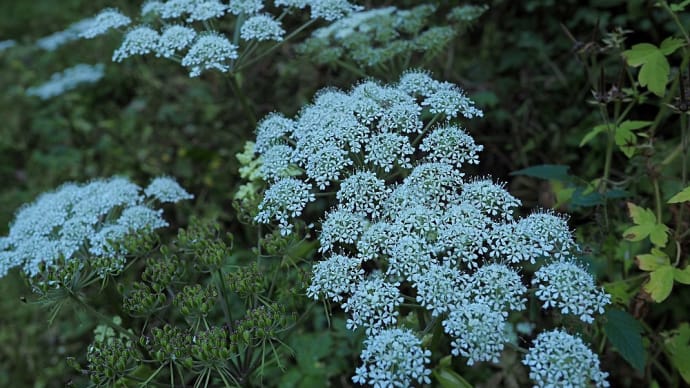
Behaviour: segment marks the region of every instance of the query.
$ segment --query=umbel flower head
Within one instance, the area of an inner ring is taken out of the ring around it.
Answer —
[[[132,233],[148,232],[169,225],[162,217],[162,211],[151,206],[154,200],[161,202],[175,202],[194,197],[185,191],[172,178],[157,178],[142,192],[140,187],[122,176],[108,179],[95,180],[85,184],[66,183],[55,191],[42,194],[32,203],[20,208],[10,226],[9,235],[0,239],[0,278],[12,267],[20,267],[27,276],[34,277],[61,264],[74,263],[79,266],[84,265],[89,259],[106,258],[115,259],[107,262],[115,267],[98,269],[101,274],[116,272],[122,268],[125,252],[119,242]]]
[[[353,61],[362,66],[371,67],[390,61],[399,55],[420,52],[427,56],[439,53],[460,31],[463,27],[481,16],[481,11],[471,15],[465,11],[463,19],[448,17],[447,25],[433,25],[432,17],[436,10],[436,5],[423,4],[406,10],[391,6],[383,8],[363,10],[341,15],[337,12],[333,13],[339,20],[329,26],[315,30],[310,38],[300,45],[298,50],[311,59],[319,63],[332,63],[341,60]],[[325,8],[324,4],[333,4],[337,1],[321,1],[318,10]],[[312,15],[316,8],[312,4]],[[452,13],[458,13],[457,6]]]
[[[68,68],[61,72],[54,73],[48,81],[38,86],[27,89],[26,93],[31,96],[36,96],[43,100],[46,100],[59,95],[76,88],[80,85],[85,84],[95,83],[102,79],[104,74],[104,64],[91,65],[85,64],[79,64],[72,67]]]
[[[281,21],[285,13],[278,17],[265,12],[264,0],[234,0],[230,1],[212,0],[147,0],[141,7],[141,19],[147,24],[135,25],[126,32],[121,45],[113,54],[112,61],[119,62],[132,56],[154,54],[159,57],[174,58],[189,69],[189,77],[196,77],[209,70],[224,72],[233,72],[234,60],[238,59],[241,51],[238,42],[240,38],[245,41],[283,41],[286,32]],[[75,23],[65,30],[41,39],[36,44],[48,50],[53,50],[66,43],[79,38],[89,39],[106,33],[110,30],[131,25],[132,19],[115,9],[109,8],[92,17]],[[311,18],[334,21],[361,9],[346,0],[304,0],[296,1],[276,0],[273,5],[280,8],[311,8]],[[232,17],[236,22],[235,37],[210,29],[210,20]],[[204,29],[199,29],[201,23]]]
[[[549,387],[581,387],[593,385],[597,387],[609,387],[607,380],[608,373],[601,371],[598,358],[585,344],[580,337],[569,334],[563,330],[557,328],[556,330],[540,333],[534,341],[533,345],[523,360],[523,364],[530,368],[529,376],[535,383],[534,388]]]
[[[355,383],[377,387],[405,387],[412,386],[413,382],[431,384],[429,376],[431,372],[426,366],[430,361],[431,351],[422,349],[422,341],[409,329],[386,329],[364,341],[364,349],[360,356],[364,364],[357,368],[356,373],[352,379]]]
[[[318,238],[324,259],[314,265],[312,280],[306,294],[312,299],[324,298],[340,304],[348,316],[346,327],[353,330],[363,327],[368,338],[354,382],[382,386],[408,386],[412,381],[423,382],[424,370],[420,365],[407,367],[413,376],[401,372],[400,365],[412,365],[411,356],[387,356],[388,339],[405,337],[397,331],[402,323],[403,301],[414,301],[443,327],[443,332],[450,337],[451,354],[465,359],[467,364],[499,361],[506,343],[511,341],[509,315],[525,311],[530,277],[544,308],[559,308],[562,314],[574,314],[588,324],[609,303],[610,297],[595,285],[593,276],[574,264],[578,250],[565,218],[552,212],[538,211],[527,217],[515,219],[520,201],[489,177],[467,178],[463,166],[478,164],[482,148],[457,121],[483,115],[458,86],[434,80],[426,71],[407,71],[397,84],[384,85],[371,80],[362,82],[348,92],[331,88],[322,90],[293,120],[272,112],[257,127],[258,172],[267,184],[255,221],[263,223],[277,222],[282,234],[292,233],[292,220],[314,201],[319,190],[333,193],[333,207],[323,215]],[[536,274],[531,270],[521,268],[525,263],[538,264]],[[382,353],[373,350],[374,343]]]

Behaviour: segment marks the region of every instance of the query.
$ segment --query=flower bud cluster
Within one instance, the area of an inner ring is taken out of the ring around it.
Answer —
[[[149,317],[167,306],[167,298],[164,292],[154,290],[145,283],[141,282],[134,282],[131,289],[124,295],[122,307],[126,311],[132,316],[139,317]]]
[[[134,345],[127,340],[120,338],[109,338],[107,343],[97,342],[89,346],[87,353],[87,359],[89,375],[91,382],[95,385],[101,387],[114,386],[119,380],[133,371],[138,364],[141,358]]]
[[[230,336],[233,343],[242,344],[245,346],[256,346],[272,340],[278,337],[279,332],[287,326],[288,318],[285,312],[285,308],[279,305],[274,304],[266,306],[265,305],[252,309],[247,310],[245,317],[235,323],[234,330]]]
[[[152,329],[150,337],[142,337],[140,342],[145,348],[150,349],[151,356],[157,361],[161,363],[173,362],[178,363],[188,368],[192,367],[192,359],[191,355],[192,341],[193,336],[189,333],[184,332],[179,328],[165,324],[162,328],[156,327]]]
[[[229,359],[236,357],[230,338],[226,329],[219,327],[213,327],[207,330],[199,332],[192,340],[191,350],[191,354],[197,364],[207,368],[220,368],[226,365]]]
[[[215,305],[218,294],[217,290],[212,286],[203,287],[198,284],[193,285],[186,285],[175,297],[173,301],[174,305],[178,308],[181,314],[192,321],[206,317],[211,311]]]
[[[266,282],[265,277],[257,263],[253,263],[246,266],[242,266],[231,272],[225,275],[225,283],[229,290],[236,293],[241,297],[248,300],[252,298],[255,295],[260,294],[266,290]]]

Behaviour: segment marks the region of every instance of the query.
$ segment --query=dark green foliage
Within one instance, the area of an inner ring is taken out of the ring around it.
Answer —
[[[16,271],[0,280],[0,386],[131,385],[154,383],[219,386],[225,384],[303,387],[351,384],[362,335],[345,329],[341,311],[325,305],[327,312],[304,296],[317,243],[302,224],[295,235],[268,234],[252,223],[262,182],[246,188],[250,196],[232,201],[244,182],[236,156],[256,129],[225,78],[215,73],[191,80],[179,65],[150,57],[114,64],[109,61],[118,38],[75,42],[53,53],[33,48],[30,43],[111,5],[135,15],[140,1],[6,1],[0,7],[0,38],[18,40],[18,46],[0,53],[0,237],[6,234],[15,210],[40,193],[71,180],[81,181],[118,174],[142,183],[163,173],[173,176],[197,198],[191,205],[165,207],[170,232],[131,241],[131,266],[100,284],[73,283],[72,293],[30,289]],[[687,186],[688,106],[690,91],[688,48],[670,13],[646,1],[494,0],[473,10],[472,23],[458,16],[457,1],[439,0],[421,6],[419,1],[369,1],[366,7],[426,8],[425,15],[394,29],[373,29],[371,37],[352,36],[341,46],[323,47],[306,33],[271,54],[236,77],[255,118],[274,110],[293,114],[322,86],[347,86],[368,75],[394,81],[406,67],[426,67],[439,79],[460,83],[486,114],[469,132],[485,147],[478,170],[508,182],[510,191],[524,202],[524,214],[537,207],[573,211],[572,226],[585,242],[591,268],[615,300],[603,323],[582,334],[600,340],[602,369],[611,373],[611,386],[678,385],[688,381],[688,255],[690,244],[688,202],[666,202]],[[79,62],[106,63],[106,76],[98,85],[86,86],[45,102],[26,96],[25,91],[49,78],[51,74]],[[528,381],[515,353],[510,352],[496,369],[483,364],[460,376],[451,360],[438,360],[434,383],[459,384],[470,380],[519,384]],[[652,213],[656,225],[667,225],[669,242],[662,245],[626,232],[637,224],[626,201]],[[70,283],[78,269],[65,268],[47,277]],[[674,7],[680,25],[690,26],[690,11]],[[650,257],[664,261],[661,272],[643,265]],[[35,291],[49,298],[49,308],[34,302]],[[368,63],[374,50],[381,62]],[[94,306],[95,314],[78,301]],[[671,35],[678,41],[662,43]]]

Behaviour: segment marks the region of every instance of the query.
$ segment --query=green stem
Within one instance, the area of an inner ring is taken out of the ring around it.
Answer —
[[[688,131],[688,118],[686,113],[682,113],[680,117],[681,133],[681,151],[682,155],[681,174],[681,180],[682,184],[681,187],[683,188],[687,187],[688,183],[687,176],[687,167],[689,162],[688,157],[689,136]],[[676,230],[677,230],[676,234],[678,234],[682,228],[680,227],[683,220],[685,210],[686,206],[681,206],[678,215],[678,220]],[[684,88],[684,85],[679,86]]]
[[[167,364],[162,364],[155,372],[139,385],[141,387],[148,387],[151,382],[160,372],[166,365]]]
[[[427,124],[423,129],[421,133],[413,140],[412,145],[412,146],[416,147],[419,142],[424,137],[426,133],[437,120],[441,117],[441,113],[437,113]]]
[[[664,9],[669,13],[672,18],[674,22],[685,38],[687,43],[690,44],[690,36],[679,19],[676,13],[672,10],[671,9],[667,1],[666,1],[661,2],[661,3]]]
[[[294,31],[287,36],[281,41],[272,46],[268,49],[255,57],[243,63],[239,64],[235,67],[236,71],[240,71],[245,68],[251,65],[281,46],[300,32],[315,22],[315,19],[312,19],[299,27]]]
[[[246,96],[242,91],[237,80],[239,73],[235,72],[228,78],[229,84],[232,90],[234,95],[239,98],[241,104],[246,116],[249,121],[252,128],[256,128],[257,121],[253,110]]]
[[[232,327],[233,320],[232,319],[231,308],[229,304],[228,298],[228,294],[225,283],[223,278],[223,274],[221,269],[216,270],[218,278],[219,286],[221,294],[221,298],[223,299],[222,307],[228,327]]]
[[[662,203],[661,199],[660,188],[658,179],[655,175],[652,181],[654,189],[655,203],[655,208],[657,221],[659,224],[663,223],[662,218]]]
[[[363,78],[367,78],[368,76],[365,72],[351,64],[347,62],[341,60],[337,60],[336,63],[338,65],[361,77]]]
[[[233,387],[227,380],[224,373],[221,370],[217,369],[216,370],[217,372],[220,376],[224,383],[226,387]]]
[[[610,177],[611,170],[612,158],[615,142],[615,130],[612,125],[609,119],[605,106],[601,105],[601,113],[606,125],[607,129],[607,146],[606,150],[605,159],[604,170],[602,180],[600,181],[598,191],[601,193],[605,193],[607,189],[608,184]]]

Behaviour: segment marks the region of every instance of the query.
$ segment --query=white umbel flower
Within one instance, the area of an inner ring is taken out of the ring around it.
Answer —
[[[228,72],[230,69],[229,61],[238,58],[237,46],[231,43],[227,38],[216,32],[212,32],[201,35],[191,47],[186,55],[180,63],[184,66],[190,68],[190,77],[198,77],[203,71],[213,69],[223,72]]]
[[[572,314],[578,316],[583,322],[592,323],[594,319],[593,315],[597,313],[602,314],[610,301],[610,296],[595,285],[594,279],[591,274],[572,260],[563,259],[543,266],[536,273],[531,285],[538,287],[535,294],[543,303],[543,309],[558,308],[562,314]]]
[[[159,44],[159,40],[160,36],[158,32],[147,26],[138,26],[127,32],[121,45],[113,54],[112,60],[115,62],[121,62],[125,59],[137,55],[144,55],[155,51]]]
[[[123,14],[115,8],[110,8],[102,11],[90,20],[88,24],[78,33],[81,38],[90,39],[104,34],[111,29],[127,26],[131,23],[131,19]]]
[[[421,384],[431,384],[429,376],[432,372],[426,367],[430,360],[431,352],[422,348],[422,341],[411,330],[394,328],[382,331],[364,340],[364,348],[360,356],[363,364],[357,368],[356,373],[351,380],[358,384],[376,387],[406,387],[413,386],[413,382]]]
[[[523,360],[523,364],[530,368],[529,378],[533,380],[535,388],[558,387],[573,388],[589,386],[593,385],[597,387],[610,387],[607,381],[608,373],[601,371],[599,359],[579,337],[569,334],[560,328],[552,331],[540,333],[537,337]]]

